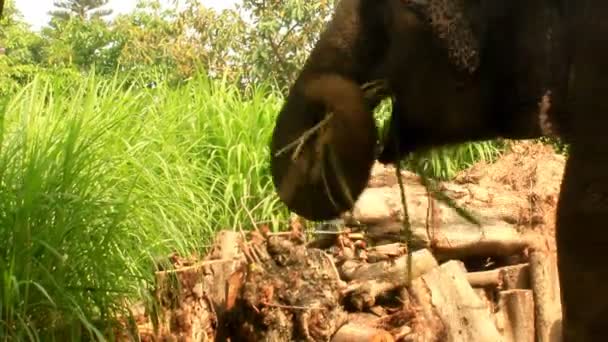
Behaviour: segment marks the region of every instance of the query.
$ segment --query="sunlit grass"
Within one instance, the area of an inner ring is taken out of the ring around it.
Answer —
[[[35,80],[6,103],[0,133],[0,337],[4,340],[73,340],[86,336],[97,340],[107,333],[100,322],[109,322],[124,309],[123,299],[142,295],[153,276],[153,259],[174,251],[185,254],[201,252],[215,229],[247,227],[267,219],[276,226],[286,213],[274,195],[268,169],[267,144],[280,101],[263,88],[248,100],[241,99],[235,88],[198,79],[175,90],[161,86],[155,89],[127,88],[116,80],[101,80],[89,75],[82,82],[61,93],[54,93],[53,81]]]
[[[58,100],[50,89],[52,85],[35,79],[7,104],[0,131],[0,336],[5,340],[51,340],[49,329],[56,328],[60,330],[59,340],[85,334],[100,338],[101,332],[92,326],[91,317],[103,319],[116,309],[115,295],[127,292],[125,260],[119,252],[131,246],[124,237],[129,233],[124,218],[126,213],[128,197],[119,191],[112,179],[115,160],[104,157],[103,135],[120,121],[122,117],[107,118],[95,109],[96,99],[93,82],[85,82],[70,97]]]

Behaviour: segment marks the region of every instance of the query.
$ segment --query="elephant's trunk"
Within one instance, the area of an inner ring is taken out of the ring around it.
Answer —
[[[366,186],[375,157],[374,153],[377,139],[377,132],[373,114],[366,105],[363,92],[357,83],[337,74],[321,74],[300,79],[292,90],[285,105],[278,116],[271,143],[271,166],[272,178],[280,198],[290,210],[308,219],[317,221],[333,219],[354,206],[354,202]]]
[[[326,220],[335,218],[354,206],[354,202],[366,186],[374,160],[377,133],[371,107],[378,102],[372,101],[367,106],[361,86],[371,80],[376,69],[381,67],[388,45],[388,37],[385,31],[384,18],[386,7],[386,0],[340,0],[337,5],[332,19],[322,33],[304,65],[298,78],[290,90],[287,100],[278,116],[271,141],[271,169],[273,181],[280,198],[290,210],[310,220]]]

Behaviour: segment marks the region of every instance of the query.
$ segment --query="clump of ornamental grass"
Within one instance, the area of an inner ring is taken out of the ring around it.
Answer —
[[[107,79],[88,74],[66,87],[62,79],[36,79],[3,103],[0,124],[0,340],[59,341],[81,339],[101,340],[111,336],[109,329],[117,319],[128,316],[131,303],[143,297],[151,301],[150,290],[154,285],[154,268],[174,252],[185,256],[203,254],[217,229],[238,228],[266,223],[276,230],[285,220],[288,214],[274,194],[267,157],[267,145],[281,98],[261,85],[244,98],[236,86],[199,77],[177,87],[170,87],[162,83],[153,89],[139,86],[144,80],[128,85],[118,77]]]
[[[68,97],[58,97],[52,90],[53,84],[36,78],[6,104],[0,118],[0,337],[4,340],[70,340],[86,336],[92,339],[103,339],[103,328],[94,321],[110,321],[120,313],[120,296],[129,291],[124,280],[129,270],[120,252],[127,247],[124,219],[128,196],[120,193],[111,181],[114,161],[104,153],[104,134],[120,121],[121,117],[109,118],[100,116],[95,106],[97,96],[94,80],[85,82]]]

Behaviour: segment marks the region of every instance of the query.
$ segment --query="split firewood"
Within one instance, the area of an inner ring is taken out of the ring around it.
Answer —
[[[408,263],[408,253],[393,260],[382,261],[368,264],[355,261],[348,261],[344,263],[340,269],[341,276],[344,280],[361,282],[370,280],[387,281],[402,284],[406,284],[408,279],[409,264]],[[427,249],[422,249],[412,253],[411,262],[411,280],[437,266],[438,264],[432,253]]]
[[[535,330],[534,323],[535,319],[534,310],[534,302],[532,290],[517,289],[502,291],[499,294],[498,307],[499,309],[497,315],[501,317],[503,336],[506,341],[519,342],[535,342]]]
[[[556,257],[551,253],[538,250],[533,250],[530,254],[530,278],[534,295],[536,324],[536,331],[537,341],[542,342],[556,342],[561,340],[561,320],[562,314]]]
[[[333,342],[366,342],[370,341],[377,342],[391,342],[395,341],[392,335],[385,330],[371,327],[370,326],[352,323],[347,323],[338,330],[331,340]]]
[[[494,178],[495,174],[490,174],[471,169],[450,182],[438,182],[438,190],[450,198],[458,205],[470,212],[485,226],[507,227],[514,228],[521,223],[544,224],[544,218],[536,215],[530,208],[529,198],[518,191],[518,184],[506,184],[507,177]],[[352,212],[352,217],[345,217],[346,221],[352,221],[367,224],[373,224],[403,216],[400,189],[396,181],[395,171],[388,171],[386,167],[377,163],[373,168],[370,184],[358,198]],[[429,199],[429,191],[423,184],[421,177],[409,171],[402,171],[406,192],[408,215],[413,229],[426,228],[429,221],[431,230],[436,229],[440,226],[451,227],[457,225],[465,225],[476,226],[465,219],[444,203],[433,198]],[[526,169],[525,173],[532,171],[528,178],[520,174],[520,178],[532,183],[533,190],[541,195],[557,194],[559,190],[559,182],[561,175],[556,172],[563,163],[563,159],[558,157],[547,159],[537,158],[548,154],[528,155],[525,164],[532,165],[536,162],[549,163],[546,168],[554,172],[550,174],[541,173],[542,167]]]
[[[459,205],[464,207],[485,225],[495,221],[495,226],[503,226],[514,227],[520,219],[519,213],[530,206],[527,199],[497,183],[495,189],[487,189],[474,184],[468,184],[464,185],[451,182],[442,182],[439,186],[443,192]],[[446,226],[459,225],[468,225],[475,226],[447,205],[435,199],[429,201],[429,190],[414,178],[408,178],[405,190],[407,202],[408,214],[413,229],[426,228],[430,218],[430,223],[439,223]],[[396,185],[380,187],[366,188],[358,198],[352,211],[352,217],[344,215],[345,223],[354,222],[371,225],[396,218],[403,217],[400,188]]]
[[[470,285],[466,276],[466,270],[463,263],[459,261],[449,261],[423,275],[414,281],[412,288],[414,292],[427,292],[434,307],[438,308],[437,312],[445,327],[447,335],[447,341],[456,341],[495,342],[503,340],[491,316],[488,312],[487,307]]]
[[[472,287],[487,287],[498,288],[499,290],[520,289],[530,289],[529,276],[529,263],[507,266],[487,271],[473,272],[467,273],[467,278]]]
[[[379,245],[368,248],[368,253],[376,253],[388,256],[389,257],[395,257],[403,255],[407,252],[407,246],[402,243],[393,243],[391,244]]]

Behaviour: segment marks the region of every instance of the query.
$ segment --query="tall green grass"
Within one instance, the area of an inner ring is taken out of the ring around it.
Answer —
[[[115,295],[127,292],[125,261],[120,252],[130,246],[124,238],[129,232],[125,222],[127,196],[121,193],[112,179],[117,160],[106,157],[103,133],[115,127],[120,118],[109,118],[96,109],[96,95],[91,88],[97,86],[92,82],[86,82],[69,98],[54,96],[49,83],[34,80],[8,103],[1,121],[0,141],[0,336],[5,340],[48,340],[54,335],[48,330],[56,328],[60,331],[59,339],[72,339],[84,333],[98,338],[102,333],[92,325],[90,317],[105,318],[116,308]]]
[[[286,213],[274,195],[267,165],[267,144],[280,100],[265,89],[254,90],[252,99],[241,99],[235,87],[200,78],[176,89],[161,86],[155,89],[126,88],[118,79],[105,80],[89,75],[68,89],[53,86],[58,80],[37,78],[6,102],[0,123],[0,340],[78,340],[84,337],[100,340],[109,334],[102,322],[108,322],[123,312],[125,299],[141,296],[152,279],[153,259],[175,251],[185,255],[201,252],[215,229],[242,227],[267,219],[276,225]]]

